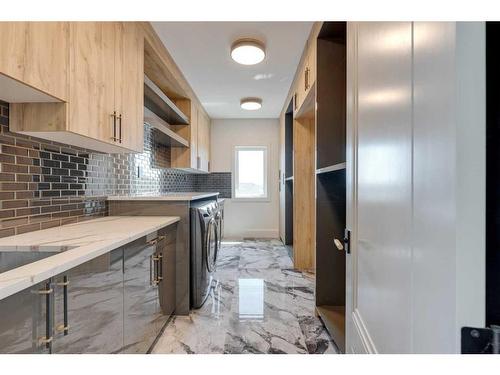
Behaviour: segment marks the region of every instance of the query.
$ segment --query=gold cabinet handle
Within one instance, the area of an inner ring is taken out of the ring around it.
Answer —
[[[121,143],[122,143],[122,114],[120,113],[118,117],[119,125],[119,133],[118,142]]]
[[[159,236],[154,239],[147,242],[149,246],[150,245],[155,245],[159,242],[166,238],[165,236]]]
[[[310,70],[309,67],[306,67],[305,72],[305,89],[306,91],[309,87],[309,74]]]
[[[116,111],[114,111],[111,115],[111,116],[113,120],[113,133],[112,137],[110,137],[111,140],[115,142],[118,141],[117,134],[116,124],[117,118]]]

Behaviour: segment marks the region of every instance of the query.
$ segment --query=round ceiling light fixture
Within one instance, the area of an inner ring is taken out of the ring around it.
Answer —
[[[263,61],[265,57],[265,49],[264,44],[257,40],[253,39],[239,39],[232,44],[231,49],[231,56],[233,60],[240,64],[247,65],[254,65],[259,63]]]
[[[241,99],[240,104],[241,108],[246,110],[250,110],[251,111],[260,109],[262,106],[262,100],[263,99],[251,97],[253,98],[245,98]]]

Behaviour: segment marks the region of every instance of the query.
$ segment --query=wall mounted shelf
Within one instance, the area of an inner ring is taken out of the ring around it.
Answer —
[[[316,170],[316,174],[322,174],[340,170],[346,169],[346,163],[344,162],[345,163],[340,163],[332,165],[322,168],[320,168]]]
[[[161,118],[154,113],[148,108],[144,108],[144,122],[150,125],[154,129],[156,136],[156,140],[161,144],[172,147],[182,147],[189,148],[189,141],[188,141],[170,129],[168,124]]]
[[[156,114],[170,125],[189,125],[189,120],[187,116],[164,94],[161,89],[146,76],[144,78],[144,106]]]

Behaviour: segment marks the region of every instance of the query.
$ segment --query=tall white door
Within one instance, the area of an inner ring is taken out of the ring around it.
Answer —
[[[381,353],[459,353],[460,329],[463,325],[484,326],[484,278],[485,96],[484,23],[378,23],[348,23],[348,69],[347,226],[352,232],[352,252],[347,258],[347,351]]]

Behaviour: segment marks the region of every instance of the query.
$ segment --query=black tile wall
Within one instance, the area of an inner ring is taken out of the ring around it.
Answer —
[[[8,103],[0,102],[0,237],[8,236],[85,220],[107,214],[106,195],[130,195],[146,193],[156,193],[192,191],[221,191],[221,197],[231,198],[231,173],[191,174],[170,168],[170,149],[155,141],[155,133],[145,124],[144,152],[140,154],[102,154],[74,147],[9,132],[9,110]]]
[[[232,172],[213,172],[215,173],[205,174],[193,175],[193,187],[194,191],[213,192],[220,192],[220,198],[231,198],[232,194]]]

